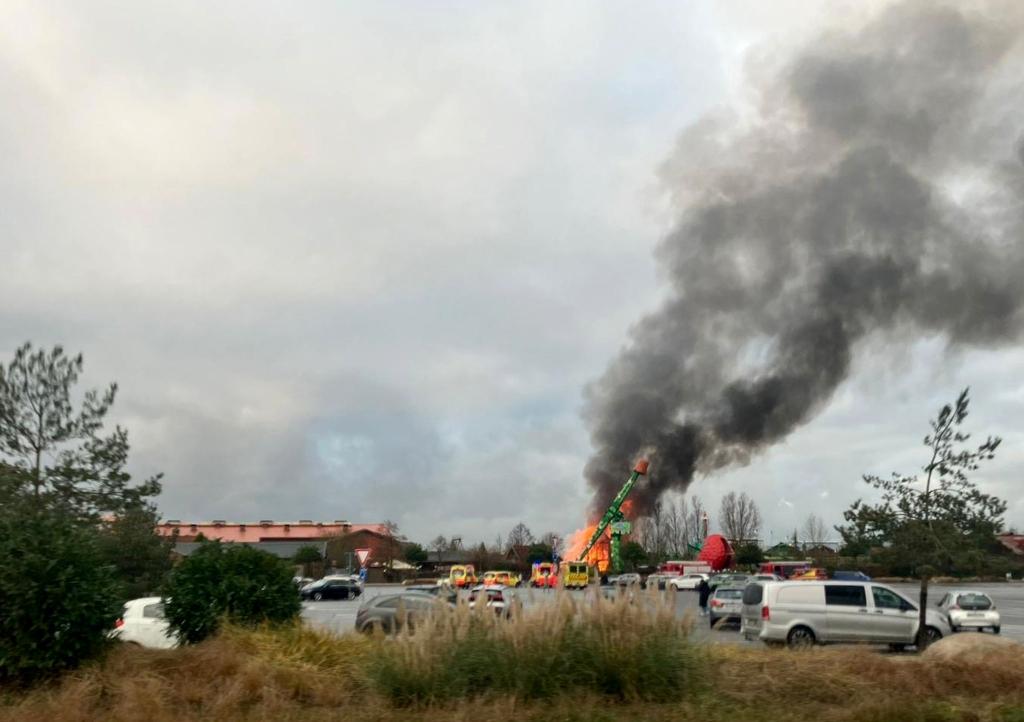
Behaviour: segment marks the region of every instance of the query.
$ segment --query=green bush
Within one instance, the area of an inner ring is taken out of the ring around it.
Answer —
[[[121,611],[111,568],[105,564],[99,547],[97,531],[63,511],[37,506],[29,499],[8,500],[0,509],[0,674],[1,680],[23,683],[36,680],[76,666],[100,653],[109,642],[108,635]]]
[[[193,643],[203,640],[215,632],[223,619],[242,626],[252,626],[266,622],[279,623],[293,621],[298,615],[301,608],[298,592],[293,582],[290,566],[269,553],[246,546],[223,545],[218,542],[207,542],[179,565],[173,572],[165,590],[167,619],[183,641]]]

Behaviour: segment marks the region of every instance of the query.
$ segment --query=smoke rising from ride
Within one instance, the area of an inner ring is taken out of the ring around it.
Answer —
[[[758,76],[749,80],[749,108],[705,118],[685,131],[663,172],[678,208],[677,224],[656,252],[672,288],[668,300],[631,329],[629,341],[601,378],[586,388],[584,414],[596,449],[585,470],[599,510],[612,498],[637,455],[651,458],[650,478],[630,497],[642,516],[666,489],[685,489],[694,475],[748,462],[752,454],[781,440],[820,411],[853,367],[856,352],[871,336],[883,335],[887,341],[940,335],[951,345],[991,346],[1016,340],[1021,330],[1024,283],[1024,95],[1020,77],[1023,12],[1011,3],[949,8],[931,2],[910,2],[888,8],[859,30],[828,32],[785,60],[754,58]]]

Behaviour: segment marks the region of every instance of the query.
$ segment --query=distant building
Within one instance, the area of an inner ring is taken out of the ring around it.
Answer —
[[[1020,555],[1024,555],[1024,534],[1008,533],[1003,533],[996,536],[1000,543],[1015,554]]]
[[[289,540],[291,541],[266,541],[244,542],[244,546],[250,546],[267,552],[281,559],[292,560],[300,548],[311,546],[319,552],[322,558],[326,556],[327,541],[314,542]],[[174,546],[174,553],[180,557],[186,557],[190,555],[202,546],[202,542],[176,542]],[[233,545],[236,542],[225,542]]]
[[[276,522],[272,520],[263,520],[256,522],[230,522],[223,520],[215,520],[207,522],[183,522],[179,520],[167,520],[157,525],[157,533],[162,536],[175,537],[178,542],[193,542],[199,537],[211,540],[218,539],[225,542],[248,543],[278,541],[316,542],[364,531],[368,531],[385,536],[391,534],[384,523],[354,524],[344,520],[336,520],[332,522],[315,522],[311,520],[300,520],[296,522]]]

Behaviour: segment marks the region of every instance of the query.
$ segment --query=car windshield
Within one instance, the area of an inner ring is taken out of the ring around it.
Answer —
[[[960,608],[967,610],[986,610],[992,607],[991,599],[986,594],[971,592],[960,594],[957,599],[957,603]]]

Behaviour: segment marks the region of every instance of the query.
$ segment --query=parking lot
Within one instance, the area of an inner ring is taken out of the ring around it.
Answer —
[[[968,588],[983,591],[993,599],[1002,616],[1002,636],[1024,642],[1024,583],[998,583],[949,586],[943,585],[932,585],[929,590],[929,606],[934,606],[949,588]],[[401,587],[390,585],[367,585],[363,596],[357,600],[337,601],[304,602],[302,615],[305,621],[315,628],[335,633],[346,633],[353,630],[356,612],[363,601],[379,594],[400,591]],[[676,613],[681,617],[689,613],[695,617],[695,634],[697,638],[715,643],[743,643],[735,628],[710,630],[705,621],[697,616],[698,609],[697,596],[694,592],[664,592],[675,597]],[[554,597],[554,590],[515,589],[516,597],[521,600],[525,608],[544,603]],[[918,586],[911,584],[896,584],[892,586],[913,602],[918,598]],[[575,591],[569,593],[580,597],[584,592]]]

